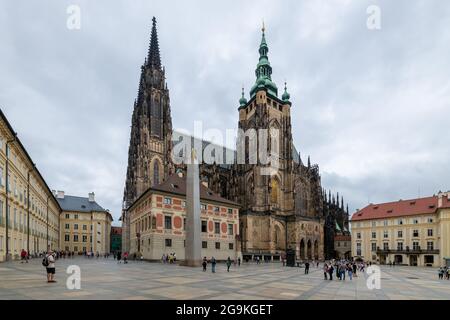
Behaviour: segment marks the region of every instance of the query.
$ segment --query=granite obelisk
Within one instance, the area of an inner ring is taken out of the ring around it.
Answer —
[[[200,203],[200,193],[199,170],[198,161],[196,156],[195,149],[192,149],[191,154],[191,160],[187,165],[186,196],[186,236],[185,255],[185,259],[181,265],[195,267],[201,266],[202,262],[201,251],[201,234]]]

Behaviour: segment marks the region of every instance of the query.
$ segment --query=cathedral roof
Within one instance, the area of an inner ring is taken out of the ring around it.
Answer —
[[[351,221],[357,221],[398,217],[426,214],[431,214],[436,212],[438,208],[438,204],[439,200],[438,196],[431,196],[433,197],[417,198],[419,199],[402,200],[394,202],[375,204],[371,204],[353,214]],[[443,202],[440,208],[450,208],[450,200],[446,197],[442,197]]]

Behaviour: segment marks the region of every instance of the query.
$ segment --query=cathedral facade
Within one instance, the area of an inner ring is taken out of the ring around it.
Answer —
[[[279,97],[278,88],[271,78],[272,70],[268,57],[269,48],[265,38],[265,31],[263,27],[261,43],[259,49],[259,60],[255,71],[256,81],[250,91],[250,96],[247,101],[243,92],[237,108],[239,129],[245,132],[264,129],[269,130],[275,129],[279,132],[277,154],[278,160],[277,170],[270,174],[266,173],[268,165],[258,161],[248,161],[252,156],[249,152],[248,148],[244,148],[244,163],[238,162],[234,150],[234,162],[230,164],[212,163],[214,164],[200,163],[201,182],[211,190],[219,195],[240,205],[239,234],[238,242],[244,259],[251,259],[257,256],[266,260],[277,260],[284,256],[287,250],[294,250],[299,260],[321,260],[335,258],[334,240],[337,235],[349,235],[348,226],[348,208],[344,209],[343,199],[337,193],[336,197],[322,188],[318,165],[311,165],[309,157],[305,165],[293,144],[291,121],[291,107],[290,96],[285,85],[283,94]],[[165,71],[161,64],[155,17],[153,23],[148,55],[141,69],[138,96],[134,103],[127,173],[124,196],[122,217],[123,229],[123,251],[130,251],[130,223],[127,210],[147,190],[160,184],[175,172],[185,171],[185,165],[174,163],[171,155],[174,148],[169,92],[165,79]],[[223,154],[219,157],[225,160],[228,149],[222,147]],[[201,140],[200,145],[203,149],[206,144]],[[269,146],[274,141],[267,141]]]

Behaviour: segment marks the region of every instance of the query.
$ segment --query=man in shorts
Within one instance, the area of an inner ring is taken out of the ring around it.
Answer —
[[[48,259],[48,264],[46,267],[47,275],[47,279],[48,283],[52,283],[57,282],[54,280],[55,272],[55,257],[53,251],[50,249],[49,249],[47,254],[46,255],[47,261]]]

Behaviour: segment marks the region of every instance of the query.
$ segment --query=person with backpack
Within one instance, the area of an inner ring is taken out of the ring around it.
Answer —
[[[51,249],[49,249],[47,254],[45,255],[43,259],[42,264],[46,269],[47,273],[47,281],[48,283],[52,283],[57,282],[54,280],[55,272],[55,258],[54,254]]]

